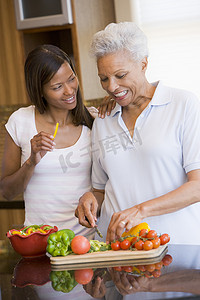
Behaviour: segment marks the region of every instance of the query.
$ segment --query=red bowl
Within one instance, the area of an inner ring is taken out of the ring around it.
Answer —
[[[50,278],[51,266],[49,257],[45,256],[41,256],[39,257],[32,258],[26,259],[28,258],[22,258],[17,264],[14,269],[13,276],[11,282],[13,286],[22,287],[24,287],[28,285],[36,285],[41,286],[45,284],[50,281]]]
[[[11,235],[10,232],[7,232],[6,235],[9,239],[12,246],[14,250],[22,256],[27,258],[30,257],[34,257],[41,256],[46,254],[47,241],[48,237],[51,233],[56,232],[58,231],[58,227],[54,225],[54,228],[49,229],[46,233],[38,232],[34,232],[26,236],[24,236],[17,234]]]

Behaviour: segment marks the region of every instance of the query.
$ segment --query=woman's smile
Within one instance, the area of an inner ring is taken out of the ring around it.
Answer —
[[[114,98],[115,96],[116,101],[120,100],[124,100],[124,97],[125,99],[128,93],[128,90],[123,90],[125,91],[121,91],[119,92],[113,93]]]
[[[76,101],[76,95],[74,95],[72,96],[64,99],[61,101],[67,102],[65,103],[71,104]]]
[[[105,56],[99,58],[97,62],[98,68],[98,74],[100,78],[102,87],[112,97],[122,106],[126,106],[134,104],[135,101],[138,96],[143,95],[143,89],[146,83],[145,76],[145,66],[144,61],[136,62],[127,51],[120,50],[116,52],[108,54]]]

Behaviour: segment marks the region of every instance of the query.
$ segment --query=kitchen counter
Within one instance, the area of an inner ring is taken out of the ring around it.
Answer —
[[[138,265],[131,269],[134,274],[124,272],[119,272],[106,265],[101,268],[93,266],[93,280],[85,286],[78,284],[69,292],[65,291],[67,279],[71,276],[73,281],[74,271],[69,271],[64,268],[59,271],[54,270],[54,266],[50,264],[50,259],[46,256],[30,259],[24,259],[10,250],[9,253],[0,254],[0,299],[3,300],[32,300],[73,299],[77,300],[102,299],[114,300],[127,299],[200,299],[200,247],[189,245],[170,245],[169,243],[167,252],[168,258],[171,258],[170,264],[162,267],[159,273],[153,277],[150,272],[145,271],[142,277]],[[134,261],[128,265],[134,267]]]

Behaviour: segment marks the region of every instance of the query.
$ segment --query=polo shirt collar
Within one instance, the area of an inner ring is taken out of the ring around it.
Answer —
[[[153,96],[151,101],[150,101],[149,105],[154,106],[164,105],[170,103],[171,101],[170,89],[164,85],[163,85],[162,81],[158,81],[151,84],[156,87],[156,89]]]
[[[119,105],[117,102],[115,107],[111,112],[110,116],[113,117],[118,113],[121,113],[122,110],[120,105]]]
[[[167,104],[171,102],[170,91],[168,87],[164,86],[162,82],[160,81],[156,81],[158,82],[153,82],[152,85],[156,87],[156,89],[153,96],[151,102],[150,100],[149,106],[158,106]],[[112,110],[110,115],[113,117],[114,116],[122,111],[121,107],[117,102],[116,105],[114,109]]]

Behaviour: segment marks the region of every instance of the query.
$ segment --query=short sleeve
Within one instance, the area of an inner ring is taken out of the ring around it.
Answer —
[[[20,143],[17,130],[18,128],[17,126],[19,122],[19,111],[17,111],[13,113],[9,118],[6,124],[5,123],[5,127],[7,131],[15,143],[16,145],[20,147]]]
[[[87,107],[87,108],[91,115],[95,118],[98,116],[98,111],[99,113],[98,109],[92,106],[91,107]]]
[[[93,124],[92,133],[92,183],[93,187],[97,189],[104,190],[105,188],[106,183],[108,179],[108,177],[103,168],[100,161],[100,146],[98,142],[100,139],[99,131],[100,129],[99,123],[100,119],[96,118]]]
[[[187,173],[191,171],[196,169],[200,169],[200,102],[196,96],[192,94],[191,93],[192,97],[188,99],[185,112],[184,124],[183,135],[183,166],[186,172]]]

